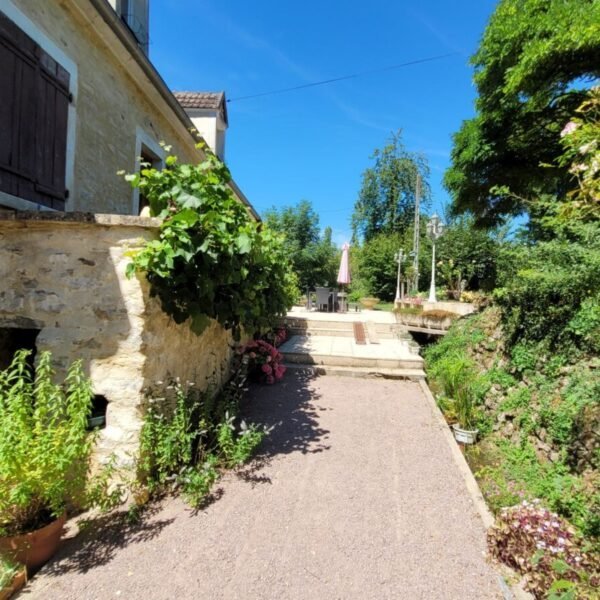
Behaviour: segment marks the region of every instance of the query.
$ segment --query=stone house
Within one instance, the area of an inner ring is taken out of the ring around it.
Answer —
[[[97,409],[106,413],[106,425],[101,434],[99,456],[115,451],[125,462],[136,449],[145,390],[159,380],[177,377],[204,387],[219,385],[228,369],[232,343],[230,334],[214,322],[200,337],[192,333],[187,323],[176,325],[150,296],[144,278],[126,279],[127,252],[157,234],[157,220],[138,216],[144,201],[116,172],[138,170],[140,157],[160,167],[165,156],[160,140],[170,144],[182,162],[198,162],[205,154],[195,146],[200,134],[220,157],[224,157],[227,111],[223,93],[187,92],[176,98],[148,59],[148,0],[71,0],[67,2],[30,0],[0,0],[0,368],[4,368],[17,347],[52,351],[59,375],[74,359],[82,359],[93,384]],[[260,218],[234,182],[230,183],[233,192],[255,218]]]

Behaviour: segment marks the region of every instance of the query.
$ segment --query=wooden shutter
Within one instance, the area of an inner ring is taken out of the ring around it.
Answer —
[[[59,210],[64,210],[67,193],[65,187],[67,124],[69,97],[69,73],[0,11],[0,106],[0,191]]]

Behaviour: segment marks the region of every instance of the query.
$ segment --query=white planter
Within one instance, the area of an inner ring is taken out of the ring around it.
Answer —
[[[476,441],[478,430],[468,430],[460,428],[457,424],[451,426],[452,427],[456,441],[465,444],[474,444]]]

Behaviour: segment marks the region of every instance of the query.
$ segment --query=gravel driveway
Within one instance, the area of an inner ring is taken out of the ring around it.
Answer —
[[[290,372],[281,384],[253,389],[249,419],[275,426],[258,461],[239,472],[229,474],[220,483],[213,503],[196,513],[176,498],[154,508],[142,524],[133,526],[106,516],[65,545],[57,557],[34,578],[19,598],[52,600],[121,598],[126,599],[401,599],[454,600],[502,598],[497,574],[485,561],[485,531],[447,444],[418,383],[323,376],[315,379]]]

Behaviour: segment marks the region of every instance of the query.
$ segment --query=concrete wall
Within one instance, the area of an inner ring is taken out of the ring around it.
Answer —
[[[200,337],[194,334],[187,323],[177,324],[162,311],[157,301],[149,297],[148,285],[143,277],[126,278],[127,252],[156,235],[156,220],[108,215],[85,215],[58,213],[36,213],[16,216],[0,213],[0,327],[34,327],[41,330],[37,339],[37,350],[51,350],[59,377],[73,360],[81,358],[93,384],[94,393],[104,395],[108,399],[107,426],[102,432],[99,448],[100,459],[115,451],[124,463],[136,451],[142,415],[141,406],[146,388],[171,377],[180,377],[182,382],[193,381],[201,390],[221,383],[228,369],[232,343],[231,335],[214,321]]]
[[[69,183],[70,196],[67,202],[67,210],[103,213],[132,214],[134,205],[132,188],[116,172],[123,169],[129,172],[136,171],[136,132],[138,128],[156,142],[163,140],[173,146],[173,151],[184,162],[197,162],[201,155],[194,146],[194,140],[183,124],[157,93],[148,79],[139,72],[135,62],[91,4],[85,0],[70,0],[66,2],[31,0],[2,0],[0,6],[11,18],[15,11],[29,24],[28,34],[38,39],[43,48],[45,38],[51,47],[44,48],[60,62],[63,55],[76,65],[77,75],[73,90],[74,100],[69,119],[75,130],[73,154],[73,181]]]

